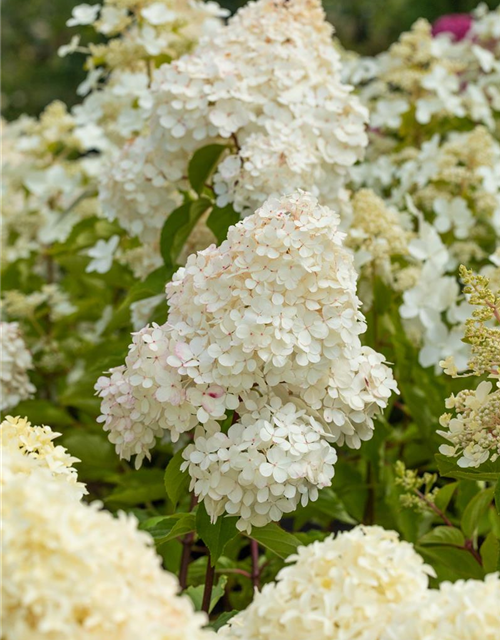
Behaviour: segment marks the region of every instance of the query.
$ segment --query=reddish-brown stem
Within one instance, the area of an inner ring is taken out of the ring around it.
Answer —
[[[440,509],[421,492],[419,490],[415,490],[415,492],[425,503],[435,513],[442,519],[446,526],[453,527],[455,526]],[[472,540],[466,538],[463,548],[472,554],[477,562],[482,566],[482,559],[480,555],[473,545]]]
[[[254,589],[260,589],[260,579],[259,556],[259,549],[257,541],[253,539],[250,539],[250,544],[252,565],[252,569],[251,576],[252,582]]]
[[[478,563],[482,566],[482,560],[481,556],[478,551],[474,548],[472,540],[468,539],[465,540],[464,548],[471,553]]]
[[[210,553],[207,557],[207,568],[205,580],[205,586],[203,595],[202,606],[202,610],[208,614],[209,612],[212,593],[214,581],[215,571],[215,567],[211,563]]]
[[[243,576],[249,579],[253,578],[252,577],[251,573],[245,570],[237,568],[232,568],[234,569],[225,569],[217,572],[217,573],[226,574],[238,574]]]
[[[414,490],[420,499],[424,501],[427,506],[442,519],[446,526],[453,527],[455,526],[453,524],[442,511],[419,490]]]

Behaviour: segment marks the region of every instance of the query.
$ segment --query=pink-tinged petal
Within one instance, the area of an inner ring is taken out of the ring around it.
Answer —
[[[182,362],[186,362],[192,359],[193,355],[189,346],[185,343],[177,343],[174,348],[174,353]]]
[[[225,389],[219,385],[211,385],[204,393],[212,398],[220,398],[224,396],[225,394]]]

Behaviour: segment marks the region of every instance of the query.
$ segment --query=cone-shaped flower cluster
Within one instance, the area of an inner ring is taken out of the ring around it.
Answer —
[[[61,469],[54,468],[50,454],[62,449],[51,444],[55,434],[47,427],[31,427],[24,419],[10,418],[1,425],[3,470],[1,484],[4,562],[2,588],[2,621],[5,640],[33,639],[44,640],[108,640],[112,638],[118,640],[200,640],[214,637],[212,633],[201,628],[207,621],[203,614],[195,613],[189,598],[177,596],[178,585],[174,576],[162,570],[149,535],[138,530],[135,517],[121,514],[115,519],[109,512],[101,511],[98,502],[88,506],[80,501],[81,484],[74,482],[75,470],[69,466],[74,459],[60,455]]]
[[[218,143],[228,146],[213,180],[218,206],[230,203],[242,214],[252,213],[269,195],[288,193],[297,188],[306,188],[332,206],[346,201],[345,183],[348,168],[361,158],[367,142],[365,130],[367,111],[340,80],[340,58],[332,42],[332,27],[327,23],[319,0],[258,0],[241,9],[224,28],[201,40],[194,52],[158,69],[154,74],[151,98],[153,102],[149,136],[137,138],[109,168],[102,178],[100,191],[103,211],[145,242],[176,205],[172,196],[172,184],[178,189],[186,189],[189,161],[195,151],[209,144]]]
[[[276,583],[267,583],[246,610],[236,615],[219,633],[220,637],[232,640],[332,640],[342,638],[356,640],[472,640],[497,640],[500,626],[500,581],[498,573],[488,575],[484,582],[476,580],[461,580],[455,583],[443,582],[438,590],[428,589],[428,578],[435,575],[433,569],[426,565],[409,542],[399,541],[396,533],[377,526],[359,527],[298,549],[298,553],[288,559],[292,563],[278,574]]]
[[[124,366],[111,370],[111,376],[99,378],[96,388],[103,400],[101,420],[122,458],[136,454],[139,466],[157,438],[169,433],[172,440],[197,427],[194,445],[184,452],[197,494],[212,498],[207,503],[208,512],[215,518],[227,502],[228,510],[241,516],[240,526],[252,521],[264,525],[261,515],[277,521],[280,512],[293,511],[299,499],[306,500],[311,488],[327,485],[333,474],[334,455],[326,450],[324,439],[354,447],[372,436],[373,416],[385,406],[396,386],[389,368],[383,364],[384,357],[361,344],[359,336],[366,327],[356,294],[356,278],[351,255],[342,245],[344,235],[338,230],[339,218],[333,211],[319,205],[312,195],[299,192],[280,199],[271,198],[255,213],[229,229],[227,240],[189,257],[185,268],[180,268],[166,288],[170,313],[166,324],[149,326],[136,333]],[[227,434],[221,433],[219,422],[232,410],[234,424]],[[276,506],[289,499],[289,509]]]

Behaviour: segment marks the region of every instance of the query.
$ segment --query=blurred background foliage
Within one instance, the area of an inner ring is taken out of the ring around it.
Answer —
[[[3,84],[2,93],[3,115],[8,119],[14,119],[22,113],[37,115],[51,100],[60,99],[70,106],[78,100],[75,89],[84,76],[81,57],[77,55],[61,59],[57,55],[58,47],[67,43],[76,31],[65,26],[73,6],[81,4],[81,0],[2,0],[2,68]],[[477,4],[477,0],[322,0],[330,20],[335,25],[338,36],[345,47],[367,54],[373,54],[385,49],[420,16],[432,21],[446,13],[471,11]],[[220,4],[234,11],[247,0],[219,0]],[[486,0],[491,8],[497,5],[497,0]]]

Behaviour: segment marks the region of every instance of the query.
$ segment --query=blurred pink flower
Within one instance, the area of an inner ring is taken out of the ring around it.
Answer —
[[[435,21],[432,26],[432,34],[434,37],[441,33],[451,33],[456,41],[462,40],[467,34],[472,26],[473,20],[471,14],[457,13],[455,14],[449,14],[442,16]]]

